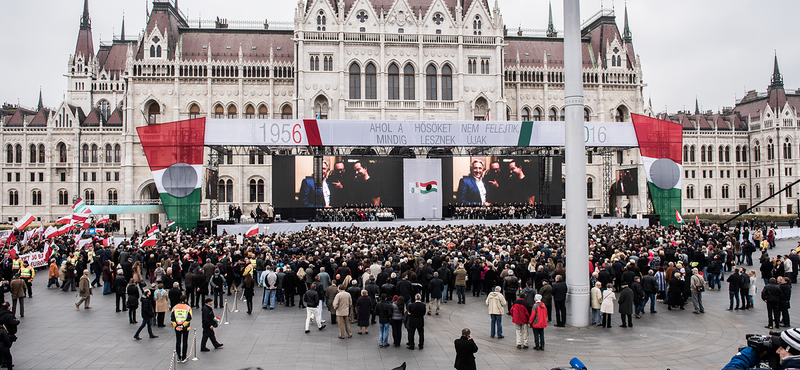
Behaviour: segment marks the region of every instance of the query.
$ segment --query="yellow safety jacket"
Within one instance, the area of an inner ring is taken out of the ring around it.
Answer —
[[[34,276],[34,271],[32,267],[24,267],[20,268],[20,277],[23,279],[32,279]]]
[[[192,312],[191,307],[183,303],[181,303],[174,306],[172,310],[171,319],[173,328],[177,328],[179,325],[183,327],[182,331],[183,330],[187,331],[190,330],[190,324],[192,317]]]
[[[12,269],[14,270],[18,270],[21,268],[22,264],[22,259],[20,258],[13,260],[12,265]]]

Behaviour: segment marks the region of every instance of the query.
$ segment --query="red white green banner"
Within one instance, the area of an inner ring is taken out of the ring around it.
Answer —
[[[640,115],[632,114],[633,124],[635,128],[650,193],[655,213],[659,214],[663,225],[677,225],[679,221],[673,211],[681,210],[682,147],[682,128],[680,124]]]

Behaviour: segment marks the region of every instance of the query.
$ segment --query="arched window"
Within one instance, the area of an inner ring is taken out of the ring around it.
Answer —
[[[694,186],[692,185],[688,185],[686,189],[686,198],[689,199],[694,199]]]
[[[701,162],[705,162],[706,160],[706,147],[704,144],[700,149],[701,158]]]
[[[718,159],[720,162],[724,162],[724,147],[721,145],[718,149]]]
[[[747,162],[748,152],[748,148],[746,145],[742,147],[742,153],[741,151],[742,158],[742,162]]]
[[[756,141],[754,146],[753,149],[754,150],[753,157],[755,162],[759,162],[760,160],[760,146],[758,141]]]
[[[761,193],[760,184],[756,184],[755,187],[755,193],[754,197],[755,199],[759,199],[761,197]]]
[[[214,118],[217,119],[223,119],[224,117],[224,109],[222,105],[218,104],[217,104],[214,109]]]
[[[94,204],[95,196],[94,190],[88,189],[84,191],[84,196],[83,200],[87,203],[85,204]]]
[[[481,35],[482,24],[481,19],[479,15],[476,15],[473,21],[473,35]]]
[[[689,147],[688,145],[684,145],[683,148],[683,162],[689,162]]]
[[[39,163],[45,163],[45,148],[44,144],[39,144],[38,147],[38,151]]]
[[[785,141],[786,141],[784,144],[784,159],[792,159],[792,145],[788,138],[786,138]]]
[[[727,199],[730,197],[729,190],[729,185],[723,185],[721,189],[721,195],[723,199]]]
[[[148,108],[148,124],[154,124],[158,123],[158,121],[160,114],[160,107],[158,103],[156,102],[151,102]]]
[[[691,145],[690,148],[690,153],[689,157],[691,162],[695,162],[696,158],[695,160],[695,149],[696,149],[695,145]]]
[[[111,112],[111,107],[108,101],[106,100],[101,100],[98,105],[103,121],[104,122],[106,122],[110,116]]]
[[[730,157],[731,147],[726,145],[724,153],[725,155],[725,162],[730,162]]]
[[[565,108],[562,108],[559,115],[559,121],[565,121]]]
[[[587,199],[593,199],[593,182],[592,178],[587,178]]]
[[[121,161],[121,148],[120,144],[115,144],[114,147],[114,163],[120,163]]]
[[[107,196],[108,204],[111,205],[116,205],[118,201],[118,196],[117,191],[113,189],[109,189],[107,192]]]
[[[773,196],[775,191],[775,187],[773,183],[769,183],[771,184],[768,184],[769,196]]]
[[[426,70],[426,100],[437,100],[437,80],[436,76],[437,72],[435,67],[433,65],[429,65]]]
[[[66,144],[62,142],[57,145],[57,149],[59,156],[59,163],[66,163],[68,155],[67,154],[67,149]]]
[[[320,10],[318,14],[316,19],[317,25],[317,31],[325,31],[326,29],[326,18],[325,14],[323,10]]]
[[[218,183],[218,200],[222,202],[233,202],[233,181],[229,179],[225,180],[220,179]]]
[[[558,119],[557,113],[555,108],[551,108],[549,111],[549,121],[557,121]]]
[[[97,163],[98,161],[98,147],[96,144],[92,144],[91,149],[91,162],[93,163]]]
[[[105,163],[112,163],[113,157],[113,150],[111,145],[110,144],[106,144],[105,147]]]
[[[387,82],[388,94],[387,98],[390,100],[400,100],[399,87],[399,70],[396,64],[393,63],[389,66],[388,71],[388,80]]]
[[[200,108],[197,104],[193,104],[190,106],[189,113],[189,118],[192,119],[196,119],[200,117]]]
[[[68,192],[67,190],[62,189],[58,191],[58,205],[69,205],[70,203]]]
[[[228,108],[228,119],[236,119],[237,117],[237,110],[236,106],[232,104]]]
[[[354,62],[349,69],[349,91],[349,99],[361,99],[361,82],[360,67]]]
[[[615,111],[615,121],[618,122],[624,122],[627,118],[627,109],[623,106],[619,106]]]
[[[7,158],[6,162],[10,164],[13,163],[14,157],[14,150],[12,145],[10,144],[9,143],[6,147],[7,154]]]
[[[19,205],[19,199],[18,192],[15,190],[10,190],[8,196],[8,204],[11,206],[15,206]]]
[[[739,198],[746,198],[747,188],[748,187],[744,184],[741,184],[739,187]]]
[[[255,109],[252,105],[248,104],[245,109],[245,119],[254,119],[255,117]]]
[[[530,111],[527,107],[522,109],[521,120],[524,121],[530,121]]]
[[[35,144],[30,144],[29,147],[29,163],[36,163],[37,157],[37,148]]]
[[[448,64],[442,67],[441,75],[442,87],[442,100],[449,101],[453,100],[452,85],[452,69]]]
[[[542,121],[542,110],[538,107],[534,109],[532,119],[534,121]]]
[[[20,144],[16,144],[15,147],[15,163],[22,163],[23,152],[22,147]]]
[[[84,163],[88,163],[89,161],[89,148],[88,144],[84,144],[82,147],[82,162]]]
[[[377,89],[376,68],[373,63],[369,63],[365,69],[365,99],[377,99]]]
[[[709,199],[712,198],[712,186],[710,185],[706,185],[704,188],[704,197],[705,199]]]
[[[292,109],[291,105],[286,104],[282,109],[282,119],[292,119],[293,114],[292,113]]]
[[[155,47],[154,45],[151,45],[150,50],[150,57],[152,58],[156,56]]]
[[[31,193],[31,204],[35,206],[40,205],[42,205],[42,192],[39,190],[33,190]]]
[[[707,161],[709,162],[713,162],[713,145],[709,145],[707,148]]]
[[[741,161],[741,146],[736,146],[735,151],[735,160],[737,163]]]
[[[410,63],[404,67],[403,76],[404,100],[415,100],[415,72],[414,68]]]
[[[474,121],[485,121],[487,120],[489,105],[487,101],[484,97],[480,97],[476,100],[474,110]]]
[[[261,119],[267,119],[268,117],[268,110],[266,106],[267,105],[260,105],[259,107],[258,118]]]
[[[159,57],[159,59],[162,55],[162,49],[160,45],[159,44],[156,48],[156,57]]]
[[[264,202],[264,181],[261,179],[258,180],[252,179],[249,182],[250,195],[249,200],[251,202]]]
[[[590,112],[588,108],[584,108],[584,122],[589,122],[590,120]]]

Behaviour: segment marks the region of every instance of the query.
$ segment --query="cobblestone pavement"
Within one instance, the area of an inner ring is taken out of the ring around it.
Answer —
[[[619,328],[619,315],[614,315],[614,328],[546,328],[546,351],[520,350],[516,348],[514,328],[510,316],[503,316],[504,339],[492,339],[489,335],[490,320],[484,303],[485,297],[474,298],[467,292],[467,305],[444,304],[439,316],[425,316],[425,350],[407,350],[405,346],[378,349],[378,325],[371,325],[369,335],[358,335],[354,325],[352,339],[339,340],[336,325],[304,335],[305,310],[277,305],[274,310],[262,310],[258,301],[252,315],[247,315],[244,302],[238,302],[239,313],[230,313],[229,324],[217,328],[217,339],[226,345],[218,350],[198,354],[199,361],[176,365],[184,369],[235,369],[250,367],[293,369],[390,369],[406,361],[409,369],[452,369],[455,355],[453,343],[465,326],[470,328],[478,346],[477,363],[479,369],[548,369],[559,366],[567,366],[570,359],[577,356],[591,369],[720,369],[745,341],[745,333],[767,333],[765,304],[759,299],[762,283],[759,284],[754,311],[726,311],[728,299],[726,283],[721,291],[707,291],[704,295],[706,314],[692,315],[691,302],[685,311],[671,310],[659,302],[656,315],[648,313],[640,319],[634,319],[634,328]],[[144,332],[140,342],[132,338],[137,326],[128,324],[126,312],[115,313],[114,295],[103,296],[100,289],[95,289],[91,310],[75,310],[76,294],[46,289],[46,270],[41,270],[34,282],[34,298],[26,300],[26,317],[22,318],[18,341],[11,347],[16,369],[169,369],[175,341],[171,327],[154,329],[157,339],[149,339]],[[780,241],[770,254],[787,253],[797,240]],[[199,327],[200,311],[195,309],[195,327]],[[798,316],[797,308],[791,308],[791,315]],[[197,333],[198,346],[201,335]]]

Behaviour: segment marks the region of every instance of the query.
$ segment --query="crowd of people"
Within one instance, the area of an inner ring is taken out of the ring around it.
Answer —
[[[539,215],[543,215],[542,206],[537,204],[519,203],[508,203],[493,205],[464,205],[451,203],[447,205],[451,216],[455,219],[518,219],[533,218]]]
[[[534,333],[534,349],[544,349],[544,328],[552,321],[556,327],[565,327],[567,295],[563,225],[555,224],[506,224],[502,225],[440,225],[363,228],[355,227],[308,227],[299,232],[255,235],[237,244],[235,235],[215,236],[203,230],[163,231],[154,246],[142,247],[138,237],[127,239],[117,246],[104,247],[99,241],[77,250],[74,237],[57,237],[48,273],[48,283],[67,291],[77,290],[85,309],[91,309],[92,287],[102,287],[102,295],[115,295],[117,311],[128,311],[129,323],[142,319],[134,338],[146,327],[153,338],[151,325],[164,326],[165,317],[171,318],[176,332],[188,328],[192,308],[203,307],[203,351],[207,340],[220,347],[213,335],[213,308],[223,308],[224,297],[243,289],[249,315],[258,299],[256,290],[263,290],[261,309],[274,309],[276,305],[306,310],[305,333],[313,323],[321,331],[328,321],[339,326],[339,339],[352,337],[351,324],[357,326],[359,333],[367,334],[373,324],[379,327],[378,345],[382,348],[404,344],[410,349],[424,349],[425,315],[438,316],[441,305],[449,303],[466,304],[467,291],[474,297],[485,296],[492,337],[503,338],[502,317],[511,314],[519,349],[528,349],[528,327]],[[789,325],[788,303],[800,264],[795,250],[784,256],[771,256],[770,232],[748,224],[669,227],[635,227],[603,225],[588,228],[590,273],[592,324],[611,328],[614,314],[619,313],[621,326],[627,328],[644,315],[649,302],[650,313],[655,313],[657,299],[671,309],[682,309],[691,300],[695,314],[704,314],[703,291],[720,289],[719,282],[728,282],[732,309],[748,309],[754,304],[752,289],[759,281],[747,267],[758,249],[761,277],[768,283],[761,295],[769,309],[768,328]],[[6,253],[0,267],[15,304],[19,300],[20,314],[24,315],[22,299],[31,292],[32,273],[28,276],[25,264]],[[176,333],[179,360],[185,360],[185,334]]]
[[[395,211],[392,207],[378,206],[373,206],[366,204],[361,205],[347,205],[343,207],[316,208],[315,220],[319,222],[348,222],[371,221],[383,221],[396,219]]]

